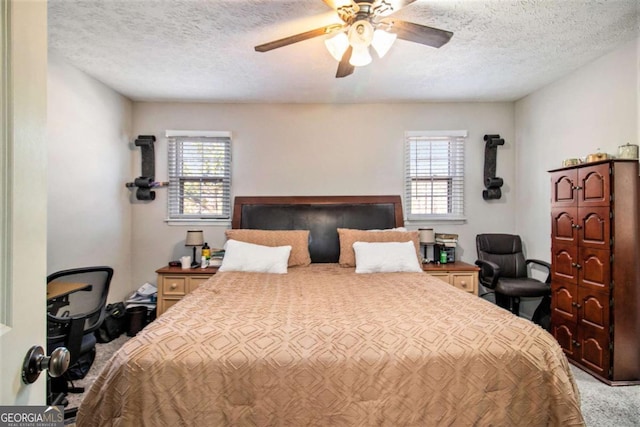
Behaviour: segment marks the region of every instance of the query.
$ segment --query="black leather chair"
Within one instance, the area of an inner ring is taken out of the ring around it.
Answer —
[[[547,262],[534,259],[526,259],[523,252],[521,239],[518,235],[504,234],[478,234],[476,238],[476,242],[478,259],[475,264],[480,267],[479,280],[482,285],[494,292],[497,305],[510,311],[518,317],[519,313],[520,298],[527,297],[543,297],[535,312],[532,320],[548,330],[550,311],[550,294],[551,266]],[[536,264],[547,270],[547,276],[544,282],[528,276],[528,264]]]
[[[53,273],[47,277],[47,355],[59,347],[65,346],[71,355],[69,369],[59,378],[50,378],[47,399],[49,404],[62,404],[66,406],[66,394],[70,392],[81,392],[85,390],[73,386],[73,380],[78,380],[85,376],[94,360],[96,339],[94,333],[104,321],[107,297],[111,280],[113,276],[113,268],[104,266],[96,266],[66,270]]]

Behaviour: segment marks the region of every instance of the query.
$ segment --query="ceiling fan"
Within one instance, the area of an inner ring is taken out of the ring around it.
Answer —
[[[335,10],[343,23],[339,24],[333,24],[259,45],[254,47],[257,52],[265,52],[316,37],[335,33],[334,36],[325,40],[326,47],[334,58],[339,61],[336,78],[345,77],[353,73],[356,66],[368,65],[372,60],[369,50],[371,45],[380,57],[384,56],[397,38],[438,48],[447,43],[454,36],[452,32],[395,19],[389,16],[416,0],[322,0]]]

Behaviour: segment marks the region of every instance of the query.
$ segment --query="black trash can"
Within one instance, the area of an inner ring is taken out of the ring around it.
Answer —
[[[134,307],[126,308],[127,325],[127,336],[132,337],[134,336],[141,330],[146,326],[147,318],[147,308],[143,306],[138,306]]]

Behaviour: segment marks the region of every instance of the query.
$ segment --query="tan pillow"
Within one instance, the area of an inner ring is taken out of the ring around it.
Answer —
[[[339,265],[345,267],[355,267],[355,253],[353,248],[353,244],[358,241],[363,242],[401,242],[412,241],[416,249],[416,256],[421,264],[422,258],[420,250],[419,235],[419,231],[378,231],[362,230],[338,228],[340,248]]]
[[[273,247],[290,245],[292,248],[288,262],[288,267],[297,266],[308,266],[311,262],[308,246],[309,240],[309,230],[265,230],[243,229],[233,229],[225,231],[227,239],[232,239],[244,242],[265,246]]]

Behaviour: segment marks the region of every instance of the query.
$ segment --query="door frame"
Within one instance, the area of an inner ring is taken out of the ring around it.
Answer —
[[[0,87],[0,97],[2,128],[0,135],[0,195],[3,199],[0,208],[0,319],[0,405],[44,405],[46,401],[46,371],[30,386],[22,382],[22,364],[27,353],[33,345],[46,346],[46,276],[47,204],[46,161],[47,57],[47,2],[42,0],[0,0],[0,38],[3,70]]]

